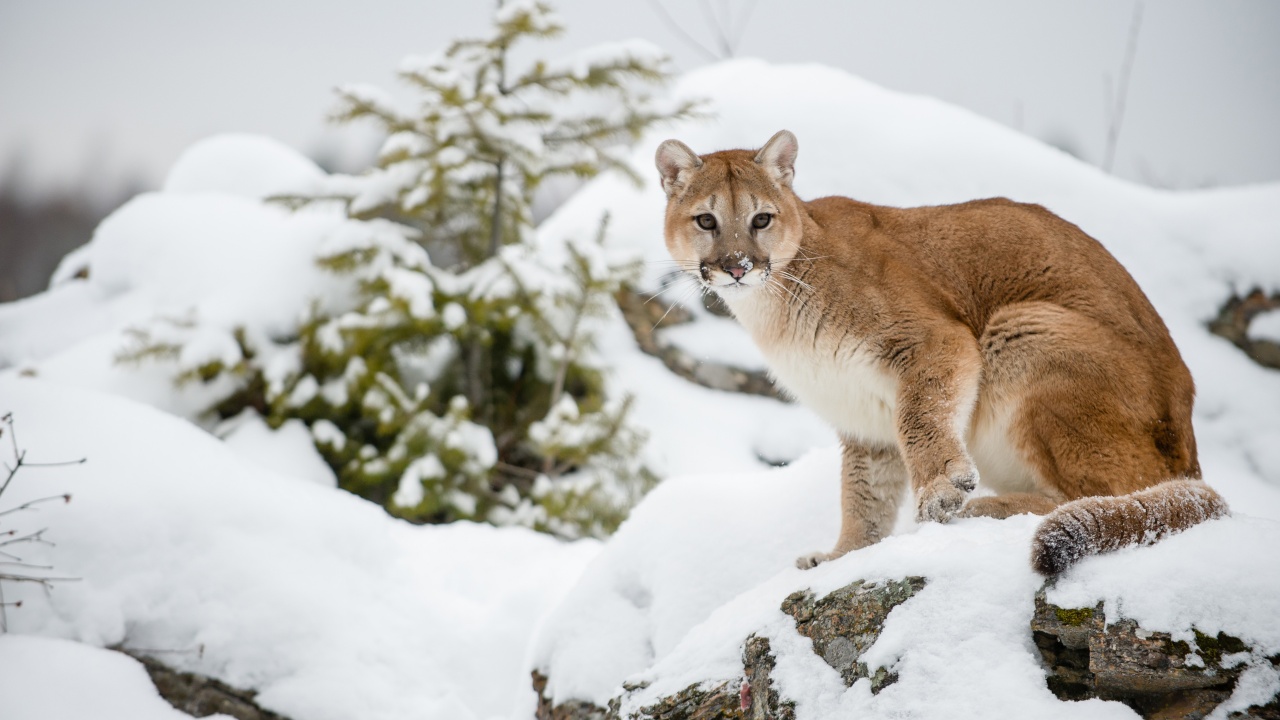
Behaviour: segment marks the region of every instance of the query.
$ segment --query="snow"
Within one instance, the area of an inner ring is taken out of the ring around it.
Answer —
[[[67,257],[46,294],[0,306],[0,413],[12,410],[33,461],[89,457],[85,466],[24,470],[0,502],[6,507],[38,494],[73,492],[73,503],[0,519],[48,529],[57,545],[30,555],[81,581],[58,584],[48,598],[23,587],[25,606],[8,614],[16,636],[0,637],[0,696],[56,717],[36,678],[47,664],[23,661],[23,681],[9,681],[15,654],[86,669],[75,681],[107,712],[119,700],[133,717],[150,717],[152,695],[137,676],[94,686],[93,676],[135,666],[95,648],[111,644],[202,651],[165,656],[176,665],[258,692],[263,705],[296,719],[527,717],[533,712],[528,670],[549,671],[554,697],[608,701],[628,678],[653,682],[625,702],[632,708],[698,681],[739,677],[741,642],[752,632],[769,637],[779,660],[773,676],[800,716],[1134,717],[1115,702],[1059,703],[1049,692],[1027,626],[1038,579],[1027,566],[1033,518],[917,526],[904,516],[887,540],[805,573],[791,567],[796,556],[830,547],[838,528],[838,457],[835,434],[804,407],[685,383],[639,349],[616,312],[597,331],[614,396],[633,395],[632,419],[649,434],[644,460],[665,479],[607,544],[559,542],[527,531],[466,524],[420,528],[392,519],[380,508],[336,489],[300,426],[271,430],[253,414],[217,428],[202,414],[226,387],[172,383],[172,366],[116,363],[130,327],[189,339],[187,365],[236,359],[235,326],[254,338],[287,338],[314,301],[339,320],[352,303],[352,282],[315,267],[314,257],[354,248],[381,248],[409,265],[426,254],[384,226],[346,221],[334,207],[292,213],[257,198],[306,186],[342,184],[274,141],[240,136],[204,140],[180,159],[163,191],[139,196],[104,221],[89,244]],[[565,241],[595,237],[602,213],[611,213],[607,242],[590,260],[643,257],[645,290],[671,280],[652,151],[669,136],[700,150],[758,146],[784,126],[800,138],[795,185],[802,198],[836,193],[893,205],[945,203],[995,195],[1044,204],[1097,237],[1126,265],[1163,315],[1199,385],[1195,422],[1204,475],[1236,512],[1159,543],[1084,561],[1059,582],[1052,599],[1079,607],[1096,604],[1178,636],[1221,630],[1279,652],[1280,571],[1272,551],[1280,539],[1280,376],[1258,366],[1204,326],[1233,291],[1280,288],[1280,184],[1175,193],[1125,183],[1049,147],[935,100],[890,92],[833,69],[738,60],[689,73],[675,90],[676,98],[706,98],[714,119],[680,123],[645,137],[625,160],[646,181],[604,175],[584,187],[540,227],[536,240],[543,258],[566,258]],[[927,575],[928,587],[893,612],[867,661],[893,666],[901,680],[875,696],[862,681],[847,690],[778,608],[784,596],[807,587],[820,594],[858,579],[889,579]],[[736,323],[710,315],[694,298],[693,322],[659,332],[693,355],[750,369],[763,367],[759,352]],[[1232,704],[1273,693],[1280,680],[1251,657]],[[477,300],[513,291],[483,267],[462,279]],[[491,450],[493,439],[441,422],[453,445]],[[407,279],[392,291],[410,307],[433,289]],[[289,374],[290,355],[265,358],[268,383]],[[318,421],[310,433],[322,445],[344,441],[335,425]],[[1270,314],[1254,321],[1253,336],[1280,335]],[[437,473],[429,456],[405,475],[421,480]],[[441,308],[444,323],[466,322],[464,307]],[[343,390],[327,385],[301,388],[297,399]],[[422,484],[409,482],[395,500],[408,505]],[[433,354],[457,353],[456,343],[440,342]],[[549,436],[573,420],[567,406]],[[366,196],[396,192],[398,178]]]
[[[261,200],[276,195],[301,194],[312,190],[325,174],[316,164],[280,142],[263,136],[244,134],[223,134],[204,139],[194,144],[181,155],[170,170],[163,186],[165,193],[220,193]]]
[[[88,457],[84,465],[23,470],[3,498],[6,507],[52,492],[71,492],[73,503],[7,517],[20,532],[44,527],[57,548],[35,547],[23,559],[55,566],[58,574],[80,579],[58,584],[47,598],[27,587],[5,586],[6,601],[25,600],[22,609],[8,609],[11,632],[69,639],[88,644],[193,651],[165,655],[165,661],[181,669],[211,675],[237,687],[258,690],[261,705],[294,718],[487,718],[503,714],[529,691],[524,646],[535,624],[599,548],[595,542],[564,543],[529,531],[460,523],[447,526],[414,526],[389,518],[381,508],[349,494],[267,470],[245,460],[224,443],[184,421],[122,398],[10,376],[0,379],[0,397],[16,419],[18,435],[32,462]]]
[[[1256,316],[1250,323],[1248,333],[1250,338],[1256,340],[1268,340],[1274,343],[1280,343],[1280,311],[1274,310]]]
[[[1137,717],[1119,703],[1061,703],[1049,692],[1028,630],[1036,591],[1044,582],[1028,564],[1029,542],[1039,519],[1025,515],[1002,521],[982,518],[916,526],[903,516],[893,537],[807,572],[793,568],[794,557],[830,545],[838,529],[838,452],[827,447],[782,470],[735,475],[721,474],[670,479],[649,495],[588,568],[578,585],[543,625],[535,649],[535,664],[552,679],[548,690],[558,702],[579,697],[602,705],[621,691],[622,682],[650,685],[624,700],[623,709],[633,711],[695,683],[740,680],[742,643],[752,633],[769,638],[778,663],[773,675],[782,697],[797,700],[797,717],[1039,717],[1050,718]],[[1151,547],[1129,549],[1086,562],[1060,580],[1048,599],[1065,607],[1091,607],[1103,600],[1109,618],[1133,617],[1148,629],[1190,637],[1192,627],[1212,635],[1220,631],[1242,638],[1259,650],[1248,662],[1263,672],[1261,658],[1280,649],[1280,561],[1271,553],[1241,551],[1274,547],[1280,540],[1280,522],[1241,515],[1204,524]],[[871,668],[892,667],[900,681],[874,696],[864,679],[848,689],[779,608],[784,598],[795,590],[812,589],[818,597],[858,579],[897,579],[913,574],[928,578],[926,588],[891,613],[878,640],[862,658]]]
[[[585,80],[594,69],[601,67],[617,67],[629,64],[660,67],[669,59],[667,53],[649,41],[637,39],[627,41],[602,44],[583,49],[572,55],[548,64],[547,69],[548,74],[567,74],[579,80]]]
[[[316,450],[316,441],[333,441],[332,437],[326,437],[328,428],[335,428],[331,423],[318,427],[315,439],[302,421],[295,419],[286,420],[279,428],[272,429],[255,412],[246,410],[238,416],[223,423],[216,432],[228,446],[243,458],[253,461],[265,469],[332,488],[337,486],[337,478]],[[339,433],[338,437],[346,438]]]
[[[18,635],[0,635],[0,695],[6,720],[179,720],[192,717],[173,708],[159,696],[141,663],[125,655],[64,640]],[[227,715],[217,714],[208,717],[226,719]]]
[[[766,370],[767,366],[762,355],[754,344],[730,343],[722,342],[725,335],[735,336],[739,330],[735,320],[707,315],[694,322],[659,330],[661,337],[686,351],[699,360],[721,363],[748,370]]]

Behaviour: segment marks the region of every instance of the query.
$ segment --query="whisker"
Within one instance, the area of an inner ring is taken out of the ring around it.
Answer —
[[[797,302],[801,302],[800,298],[789,288],[788,288],[780,282],[771,278],[770,280],[771,284],[776,285],[776,287],[786,292]]]
[[[681,275],[676,281],[666,285],[651,295],[645,301],[643,304],[646,305],[665,294],[671,292],[672,290],[684,287],[679,282],[678,280],[693,279],[686,275]]]
[[[695,261],[662,260],[654,260],[652,261],[646,261],[645,264],[650,265],[664,265],[682,267],[696,267],[699,263]]]
[[[775,271],[775,273],[780,276],[791,281],[800,286],[812,291],[813,287],[796,276],[788,272],[780,270]]]
[[[678,300],[669,305],[666,311],[652,327],[651,331],[656,329],[667,316],[673,310],[676,305],[680,304],[691,295],[693,291],[697,290],[697,285],[691,288]]]
[[[832,256],[803,256],[798,255],[788,258],[782,258],[774,259],[773,262],[777,263],[786,262],[790,262],[798,260],[808,261],[812,261],[824,259],[831,257]]]

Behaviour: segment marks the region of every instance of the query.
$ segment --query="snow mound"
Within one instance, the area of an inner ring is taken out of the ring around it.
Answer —
[[[582,698],[603,706],[627,684],[649,686],[625,699],[622,716],[695,683],[741,679],[743,642],[752,633],[769,638],[778,662],[773,676],[783,699],[796,701],[797,718],[859,717],[1042,718],[1137,717],[1120,703],[1062,703],[1050,693],[1029,631],[1035,594],[1043,582],[1028,563],[1030,540],[1039,518],[971,519],[913,527],[900,521],[897,535],[807,572],[793,568],[794,557],[829,546],[837,530],[838,453],[832,448],[813,453],[787,469],[736,476],[687,477],[669,480],[644,501],[588,568],[577,585],[540,629],[534,665],[550,678],[548,692],[556,702]],[[1241,515],[1206,523],[1151,547],[1129,549],[1084,562],[1060,580],[1049,600],[1065,607],[1091,607],[1103,600],[1108,616],[1137,619],[1145,629],[1191,638],[1193,627],[1211,635],[1220,631],[1242,638],[1265,655],[1280,651],[1280,561],[1264,550],[1280,541],[1280,522]],[[790,593],[811,588],[818,597],[856,580],[894,580],[913,575],[927,577],[927,587],[891,613],[877,642],[861,657],[871,668],[888,667],[898,674],[899,681],[874,696],[866,679],[846,689],[838,673],[822,660],[779,607]]]
[[[555,602],[599,548],[593,541],[566,544],[531,531],[466,524],[419,527],[389,518],[381,508],[352,495],[279,475],[244,461],[222,442],[184,421],[127,400],[32,380],[0,377],[0,399],[16,419],[18,436],[31,462],[89,458],[82,466],[24,469],[4,496],[5,508],[41,496],[70,492],[73,502],[6,517],[6,526],[22,532],[47,527],[46,537],[57,545],[24,550],[24,560],[54,566],[58,574],[80,579],[57,584],[48,598],[32,588],[5,586],[5,600],[26,602],[8,613],[12,632],[78,640],[91,645],[165,649],[164,662],[257,692],[260,705],[294,718],[488,718],[506,713],[528,691],[525,649],[537,620]]]
[[[326,174],[313,162],[282,143],[269,137],[247,134],[222,134],[201,140],[183,152],[168,173],[162,189],[167,193],[220,193],[254,199],[261,199],[277,195],[304,193],[316,187]]]
[[[216,432],[228,446],[237,451],[242,457],[252,460],[266,469],[288,476],[307,480],[329,488],[337,488],[337,478],[317,450],[311,433],[301,420],[291,419],[284,422],[279,428],[273,429],[255,412],[246,411],[220,425]]]
[[[185,720],[191,716],[176,710],[160,697],[145,670],[139,662],[125,655],[63,640],[13,635],[0,635],[0,697],[4,698],[4,713],[6,720],[74,720],[86,718],[97,720]],[[214,719],[229,717],[218,713]]]

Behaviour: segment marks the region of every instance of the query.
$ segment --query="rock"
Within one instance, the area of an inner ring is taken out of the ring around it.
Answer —
[[[782,610],[796,620],[798,632],[812,640],[815,650],[828,664],[839,672],[846,685],[850,686],[859,678],[870,678],[872,692],[876,693],[897,680],[897,676],[885,668],[876,668],[873,672],[859,659],[877,639],[891,610],[923,589],[927,581],[920,577],[908,577],[902,580],[874,583],[859,580],[816,600],[809,591],[794,593],[783,602]]]
[[[1211,636],[1195,631],[1194,642],[1176,641],[1168,633],[1148,632],[1131,619],[1106,619],[1101,605],[1091,608],[1061,608],[1047,602],[1044,588],[1036,595],[1034,617],[1029,628],[1048,668],[1048,688],[1064,702],[1096,698],[1123,702],[1148,720],[1203,719],[1231,695],[1244,669],[1260,662],[1280,667],[1280,656],[1263,659],[1240,639],[1221,633]],[[874,582],[856,581],[819,598],[809,590],[793,593],[784,600],[780,609],[795,620],[797,631],[812,641],[813,651],[839,673],[847,687],[866,677],[874,694],[898,680],[890,668],[870,668],[861,658],[878,638],[891,611],[926,587],[925,578],[907,577],[900,580]],[[794,720],[795,702],[782,697],[771,678],[776,661],[768,638],[751,634],[744,642],[742,679],[694,684],[627,715],[625,720]],[[537,720],[621,720],[622,699],[644,686],[623,686],[624,693],[610,702],[608,709],[574,700],[553,707],[545,695],[546,678],[534,672],[534,688],[539,694]],[[1280,720],[1280,698],[1272,698],[1268,703],[1228,717]]]
[[[789,402],[776,387],[765,372],[744,369],[721,363],[699,360],[681,349],[663,340],[656,331],[660,325],[671,326],[693,321],[692,315],[682,306],[667,303],[653,295],[642,294],[624,287],[615,296],[620,309],[642,351],[661,360],[668,369],[687,380],[712,389],[766,396]]]
[[[794,702],[781,700],[780,695],[774,687],[770,676],[775,665],[769,639],[753,635],[745,642],[743,659],[744,667],[744,681],[739,693],[739,703],[745,713],[743,717],[753,720],[794,720]]]
[[[815,651],[839,672],[848,686],[861,677],[870,678],[873,693],[894,682],[897,677],[885,668],[876,668],[873,673],[860,659],[861,654],[875,642],[890,611],[925,587],[925,578],[910,577],[897,581],[870,583],[859,580],[818,599],[809,591],[795,592],[783,602],[781,609],[796,620],[798,631],[813,641]],[[794,702],[781,697],[770,678],[776,662],[768,638],[752,635],[744,642],[742,680],[692,685],[628,716],[626,720],[795,720]],[[535,670],[532,684],[539,697],[537,720],[620,720],[621,696],[612,700],[608,710],[584,701],[572,700],[554,706],[546,695],[547,678]],[[638,690],[643,686],[623,686],[626,693]]]
[[[558,705],[553,705],[550,698],[546,696],[547,677],[536,670],[532,672],[532,684],[538,699],[535,715],[536,720],[602,720],[617,716],[606,709],[584,700],[570,700]]]
[[[642,709],[627,720],[794,720],[794,703],[781,699],[770,678],[775,662],[768,638],[751,635],[744,644],[743,657],[744,676],[740,682],[722,682],[710,686],[694,685]]]
[[[1208,323],[1209,330],[1214,333],[1229,340],[1260,365],[1274,369],[1280,369],[1280,344],[1270,340],[1249,337],[1249,325],[1254,318],[1266,312],[1280,311],[1280,292],[1275,292],[1268,296],[1259,288],[1255,288],[1243,297],[1233,294],[1219,311],[1219,315]]]
[[[1238,660],[1251,649],[1239,639],[1222,633],[1211,637],[1195,630],[1195,644],[1173,640],[1169,633],[1147,632],[1132,620],[1122,618],[1107,622],[1101,604],[1093,608],[1062,608],[1047,602],[1043,588],[1036,596],[1031,631],[1048,669],[1048,687],[1062,700],[1105,699],[1123,702],[1147,719],[1203,718],[1230,696],[1247,663]],[[1233,717],[1269,718],[1280,717],[1280,700],[1274,699],[1266,706],[1252,708]],[[1272,658],[1271,662],[1277,665],[1280,658]]]
[[[650,706],[643,708],[637,713],[631,716],[635,720],[743,720],[748,717],[741,705],[739,683],[722,682],[710,687],[693,685]]]
[[[774,664],[768,639],[752,635],[745,642],[743,656],[744,676],[742,681],[695,684],[643,708],[628,716],[630,720],[794,720],[794,704],[781,700],[770,679]],[[621,696],[611,701],[608,710],[582,700],[571,700],[554,706],[546,694],[547,678],[536,670],[533,674],[533,687],[538,696],[536,720],[619,720]],[[624,691],[631,692],[642,689],[645,685],[624,685]]]
[[[257,705],[255,692],[237,689],[211,678],[193,673],[180,672],[169,667],[154,658],[118,646],[111,648],[130,656],[142,663],[153,681],[159,694],[176,709],[198,718],[218,714],[226,715],[239,720],[289,720],[284,716],[266,710]]]

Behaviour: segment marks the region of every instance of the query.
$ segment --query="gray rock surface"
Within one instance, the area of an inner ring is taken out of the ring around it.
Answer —
[[[891,610],[917,593],[926,585],[926,579],[919,577],[908,577],[902,580],[872,583],[859,580],[817,600],[809,591],[794,593],[783,602],[782,610],[796,620],[798,632],[812,640],[815,650],[828,664],[839,672],[846,685],[851,686],[858,678],[870,678],[873,694],[898,680],[896,674],[885,668],[871,669],[859,659],[878,637]]]
[[[1096,698],[1121,701],[1148,719],[1203,718],[1230,696],[1238,678],[1247,666],[1243,659],[1251,649],[1239,639],[1222,633],[1212,637],[1196,631],[1194,644],[1175,640],[1167,633],[1147,632],[1131,619],[1106,620],[1101,603],[1095,608],[1062,608],[1047,602],[1043,588],[1037,595],[1031,630],[1048,670],[1048,687],[1063,701]],[[1280,718],[1280,699],[1273,698],[1270,703],[1231,717]],[[1280,658],[1269,658],[1273,664],[1280,664]]]
[[[796,620],[797,630],[813,641],[815,651],[842,675],[849,686],[860,677],[870,678],[874,693],[895,681],[897,677],[884,667],[871,670],[860,659],[861,654],[874,643],[890,611],[924,587],[924,578],[910,577],[903,580],[874,583],[859,580],[818,599],[809,591],[794,593],[783,602],[781,609]],[[743,653],[743,676],[739,681],[692,685],[628,716],[629,720],[794,720],[794,703],[780,695],[770,677],[775,663],[769,639],[753,635],[745,639]],[[581,701],[570,701],[554,706],[546,696],[547,679],[535,671],[532,684],[539,697],[537,720],[619,720],[620,698],[615,699],[607,709]]]
[[[240,720],[289,720],[285,716],[263,709],[256,703],[256,692],[234,688],[220,681],[201,675],[174,670],[152,657],[120,647],[113,648],[143,663],[159,694],[176,709],[198,718],[221,714]]]
[[[620,309],[642,351],[661,360],[668,369],[687,380],[712,389],[758,395],[789,401],[776,387],[765,372],[740,368],[725,364],[697,359],[680,348],[666,341],[656,332],[660,327],[677,325],[692,321],[692,315],[681,306],[669,304],[659,298],[627,289],[617,292],[616,299]]]

